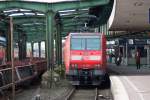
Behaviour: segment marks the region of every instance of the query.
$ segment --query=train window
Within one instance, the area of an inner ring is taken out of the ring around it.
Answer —
[[[27,42],[29,43],[26,43],[26,51],[27,57],[31,57],[32,55],[31,56],[32,48],[31,43]]]
[[[43,40],[40,45],[41,45],[41,58],[45,58],[45,42]]]
[[[85,39],[87,40],[87,44],[86,49],[89,50],[100,50],[100,39],[98,38],[87,38],[89,39]]]
[[[71,49],[74,50],[85,50],[85,39],[77,38],[72,38],[71,41]]]
[[[34,42],[33,49],[33,57],[39,57],[39,46],[37,41],[35,44]]]

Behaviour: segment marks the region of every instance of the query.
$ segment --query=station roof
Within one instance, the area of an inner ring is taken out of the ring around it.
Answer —
[[[27,1],[36,2],[40,2],[53,3],[62,2],[75,1],[81,1],[79,0],[21,0],[23,1]]]
[[[83,27],[86,25],[91,28],[90,32],[91,31],[100,23],[96,23],[101,19],[99,18],[104,18],[102,13],[102,12],[107,14],[106,9],[112,9],[109,5],[109,0],[91,0],[93,1],[87,0],[16,0],[12,1],[6,0],[1,0],[0,3],[0,29],[1,30],[7,31],[6,24],[10,23],[9,22],[9,17],[12,16],[13,18],[14,28],[15,30],[14,34],[17,41],[18,33],[20,33],[20,32],[27,35],[28,41],[32,41],[45,40],[46,26],[46,21],[45,8],[45,4],[56,4],[58,3],[57,7],[56,7],[50,8],[49,9],[50,5],[48,5],[48,10],[51,9],[58,10],[56,13],[55,18],[56,24],[61,24],[62,32],[62,36],[66,36],[68,32],[81,31],[87,30]],[[56,29],[54,25],[55,31],[56,33]],[[65,5],[67,5],[65,10]],[[39,11],[40,7],[42,9]],[[36,9],[32,9],[30,8],[35,8]],[[98,2],[97,4],[95,3]]]
[[[79,0],[20,0],[22,1],[35,2],[40,2],[44,3],[42,2],[49,3],[53,3],[62,2],[75,1],[81,1]],[[0,0],[1,1],[11,1],[9,0]]]

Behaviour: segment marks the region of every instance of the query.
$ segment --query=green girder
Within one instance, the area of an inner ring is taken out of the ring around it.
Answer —
[[[31,18],[25,19],[27,18],[23,19],[15,19],[13,23],[15,24],[19,24],[32,23],[45,23],[45,19],[43,18],[39,19],[41,18]]]
[[[20,8],[33,10],[46,13],[48,11],[56,11],[70,9],[82,8],[91,7],[95,6],[108,4],[110,0],[86,0],[87,1],[83,0],[85,1],[77,1],[63,2],[53,3],[37,2],[21,1],[0,1],[0,9],[2,10],[10,8]]]
[[[91,7],[95,6],[108,4],[110,1],[111,0],[80,0],[82,1],[78,1],[70,2],[72,1],[68,2],[65,2],[61,3],[61,2],[53,4],[52,4],[55,11],[64,10],[71,9],[75,9],[80,8],[78,9]]]

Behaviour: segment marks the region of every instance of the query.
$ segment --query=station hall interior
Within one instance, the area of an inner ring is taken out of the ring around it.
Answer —
[[[13,84],[21,83],[21,82],[32,78],[37,75],[42,75],[45,71],[50,70],[54,70],[58,66],[64,66],[64,54],[63,56],[65,41],[69,33],[99,33],[105,35],[107,42],[106,56],[108,65],[117,66],[124,66],[126,68],[136,68],[135,54],[138,49],[140,51],[141,63],[141,68],[145,68],[149,70],[150,66],[150,0],[0,0],[0,80],[4,80],[0,84],[0,89],[4,89],[9,87]],[[117,65],[117,58],[121,56],[121,62]],[[13,66],[23,66],[16,68]],[[6,78],[5,75],[9,75]],[[142,100],[148,100],[147,98]],[[15,77],[17,79],[12,79]],[[124,69],[120,69],[121,71]],[[10,75],[12,78],[9,77]]]

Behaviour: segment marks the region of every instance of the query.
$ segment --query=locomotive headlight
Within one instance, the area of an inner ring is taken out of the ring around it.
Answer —
[[[89,59],[92,60],[101,60],[101,56],[90,56]]]
[[[71,60],[82,60],[82,56],[81,56],[75,55],[77,56],[71,56]]]

